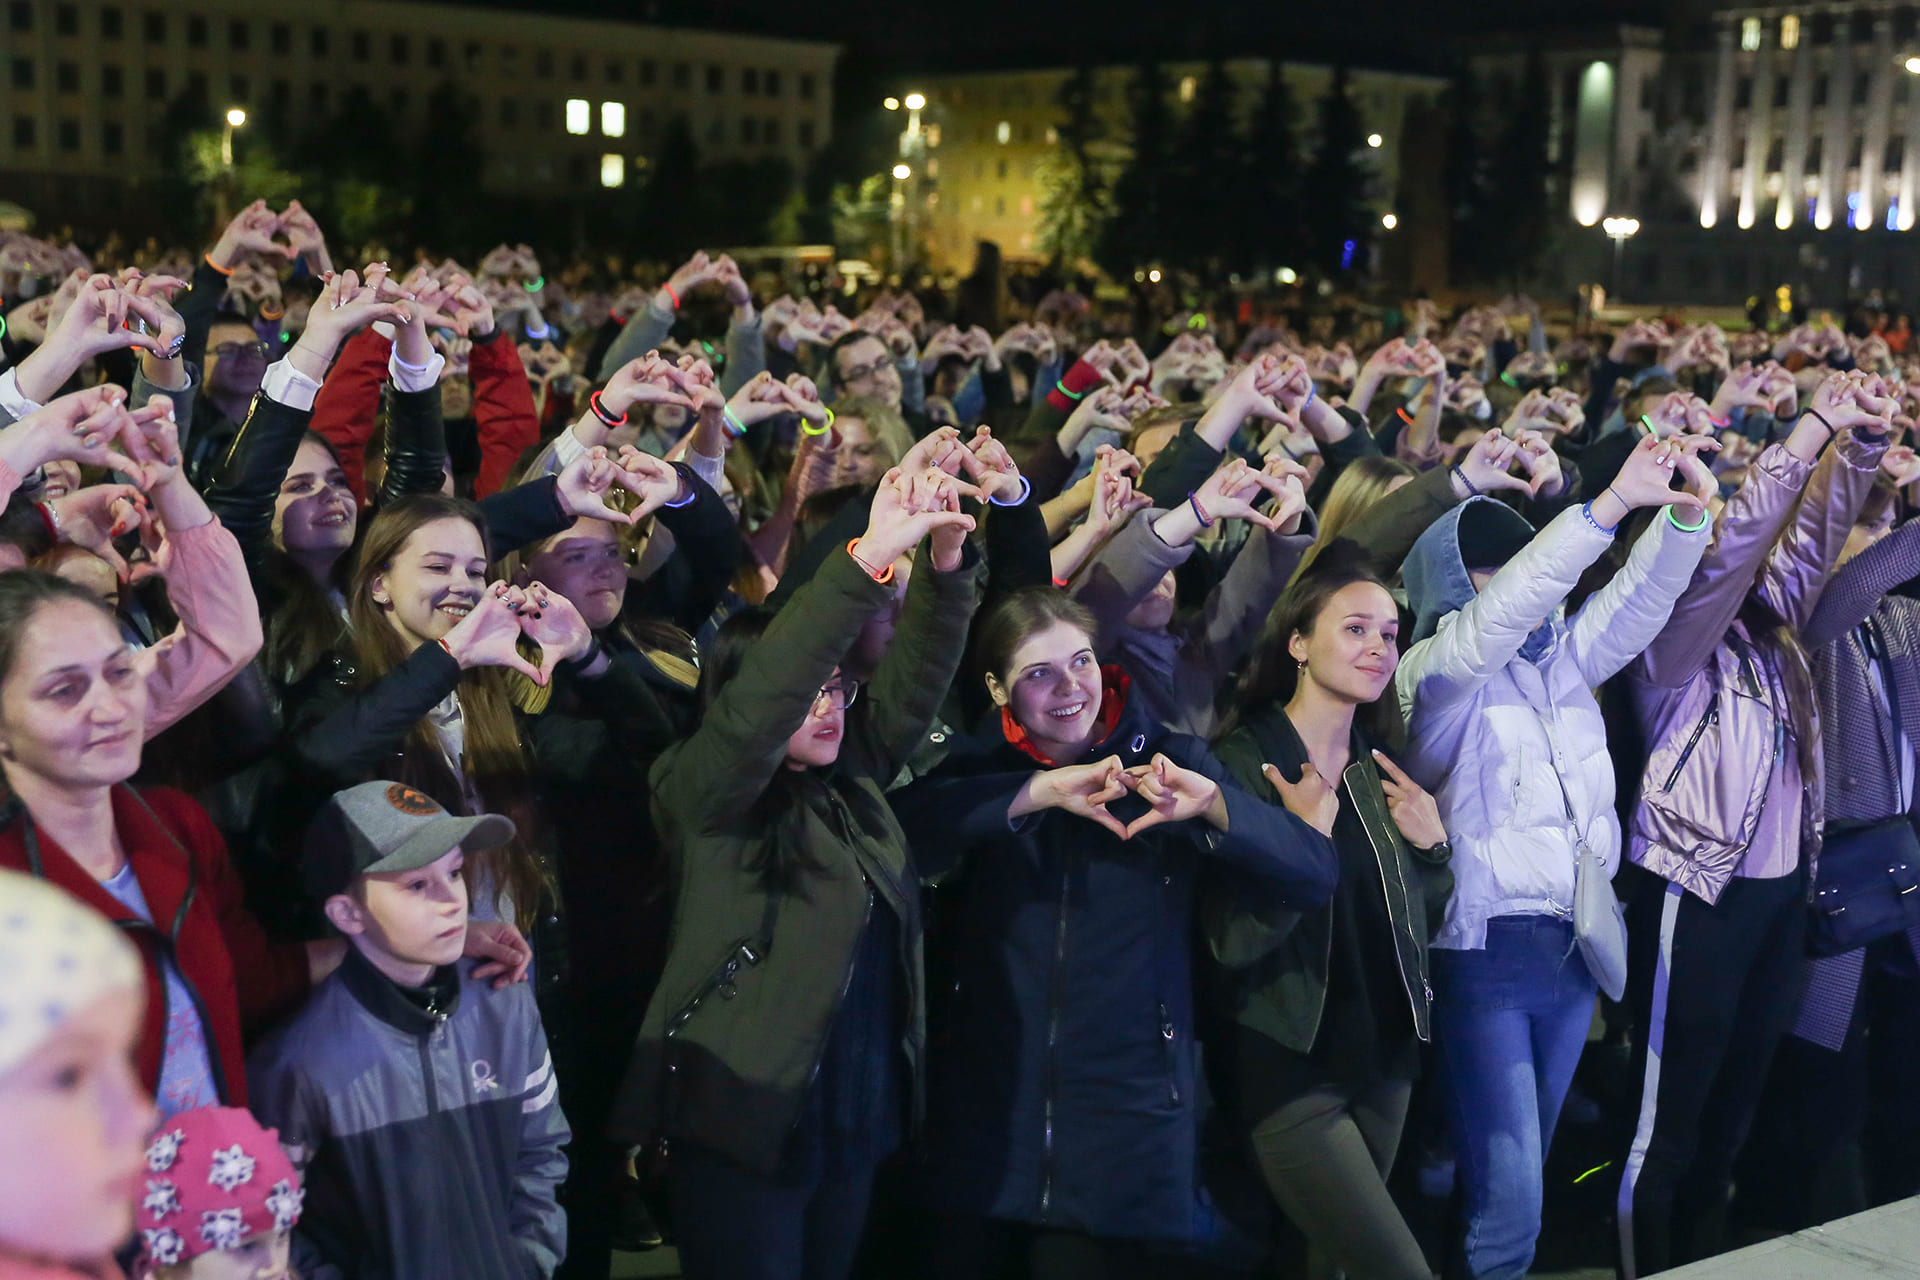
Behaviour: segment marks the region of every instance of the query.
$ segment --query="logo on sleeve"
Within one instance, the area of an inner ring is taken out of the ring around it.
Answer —
[[[501,1086],[490,1063],[485,1060],[476,1060],[470,1064],[469,1071],[473,1091],[477,1094],[498,1090]]]

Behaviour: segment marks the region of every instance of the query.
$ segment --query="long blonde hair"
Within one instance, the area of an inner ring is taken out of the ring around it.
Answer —
[[[488,811],[506,814],[519,831],[511,843],[467,861],[469,872],[484,868],[490,872],[492,884],[510,894],[522,931],[532,925],[543,893],[555,889],[537,854],[532,777],[515,718],[508,669],[484,665],[462,673],[457,689],[463,724],[463,753],[458,765]],[[348,592],[349,637],[362,686],[379,681],[412,653],[372,593],[372,579],[386,571],[414,533],[426,525],[447,518],[471,523],[486,544],[485,524],[477,504],[431,493],[409,496],[385,508],[373,519],[361,547]],[[469,811],[461,778],[454,775],[431,722],[423,718],[407,732],[397,779],[429,794],[454,814]]]
[[[1346,467],[1334,482],[1318,514],[1318,535],[1300,561],[1291,580],[1297,583],[1325,548],[1338,538],[1353,522],[1386,496],[1396,479],[1411,479],[1417,474],[1411,466],[1396,459],[1374,455],[1356,459]]]

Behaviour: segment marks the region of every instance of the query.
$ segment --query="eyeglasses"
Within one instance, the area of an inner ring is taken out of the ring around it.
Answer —
[[[868,364],[853,367],[844,371],[842,382],[848,385],[869,380],[892,366],[892,358],[888,356]]]
[[[265,358],[269,353],[269,347],[264,341],[256,340],[251,342],[228,342],[219,344],[212,348],[212,353],[223,359],[249,353]]]
[[[856,682],[842,678],[837,678],[830,681],[818,691],[813,706],[816,711],[824,701],[832,710],[844,711],[855,703],[861,686]]]

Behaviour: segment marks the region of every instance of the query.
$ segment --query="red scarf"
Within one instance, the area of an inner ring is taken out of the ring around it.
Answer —
[[[1130,686],[1130,677],[1118,664],[1102,666],[1103,691],[1100,712],[1101,730],[1096,745],[1111,736],[1117,727],[1126,707]],[[1049,758],[1036,747],[1022,726],[1017,722],[1009,706],[1001,708],[1001,723],[1004,735],[1008,743],[1048,768],[1057,767],[1057,762]]]

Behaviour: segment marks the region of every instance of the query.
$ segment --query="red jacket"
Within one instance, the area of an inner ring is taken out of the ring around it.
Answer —
[[[245,906],[243,885],[229,863],[224,841],[204,809],[186,794],[167,788],[145,789],[138,796],[122,785],[111,792],[115,826],[151,913],[155,928],[133,927],[127,933],[142,951],[146,972],[146,1004],[135,1064],[148,1090],[157,1087],[166,1035],[166,990],[159,960],[162,939],[180,922],[173,952],[183,978],[198,995],[225,1106],[247,1105],[241,1018],[256,1022],[291,1009],[308,992],[309,970],[304,944],[271,944]],[[36,832],[41,867],[30,868],[24,839],[28,820],[23,810],[0,833],[0,867],[41,874],[115,922],[140,924],[137,918],[41,830]]]
[[[523,452],[540,441],[540,425],[527,376],[515,344],[499,329],[491,337],[473,342],[469,356],[472,408],[482,458],[474,493],[478,500],[498,491]],[[315,400],[312,429],[332,444],[358,501],[364,508],[369,502],[364,476],[366,452],[378,419],[382,386],[386,383],[392,343],[370,326],[347,341]]]

